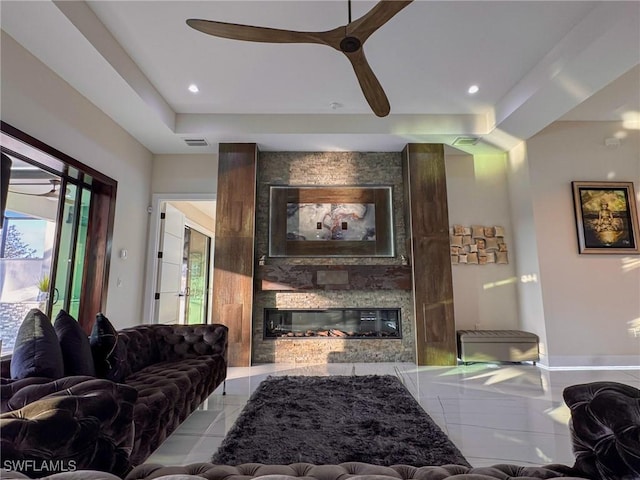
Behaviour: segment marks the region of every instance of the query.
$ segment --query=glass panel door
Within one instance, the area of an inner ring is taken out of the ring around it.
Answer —
[[[209,279],[210,247],[210,238],[202,233],[189,227],[185,227],[185,252],[186,268],[184,269],[186,278],[186,284],[185,295],[186,299],[185,306],[185,323],[190,324],[207,323]]]
[[[76,198],[78,189],[76,185],[66,183],[64,190],[64,202],[62,208],[61,222],[59,228],[59,241],[57,257],[55,264],[51,312],[53,319],[62,310],[69,307],[67,307],[69,285],[72,277],[73,267],[73,248],[75,237],[75,218],[74,211],[76,204]]]
[[[59,311],[65,309],[73,318],[78,318],[82,286],[86,248],[89,211],[91,200],[91,191],[83,186],[67,183],[65,189],[64,204],[62,208],[60,227],[60,239],[55,271],[55,277],[53,295],[53,303],[51,313],[53,319]]]
[[[76,242],[75,243],[75,252],[73,266],[73,272],[69,310],[70,315],[75,318],[79,318],[79,311],[83,282],[83,278],[85,263],[86,246],[88,235],[88,231],[89,209],[91,201],[91,192],[85,188],[81,188],[80,203]]]

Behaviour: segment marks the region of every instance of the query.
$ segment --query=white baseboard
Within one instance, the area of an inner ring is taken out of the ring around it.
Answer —
[[[616,369],[621,370],[640,370],[640,355],[607,355],[585,356],[555,356],[551,355],[540,362],[540,367],[549,370],[612,370]]]

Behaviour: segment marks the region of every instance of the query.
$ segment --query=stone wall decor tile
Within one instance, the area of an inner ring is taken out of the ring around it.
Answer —
[[[487,238],[486,241],[486,250],[497,250],[498,248],[498,239],[494,237],[495,238]]]
[[[463,235],[464,233],[464,227],[461,225],[454,225],[453,228],[453,235]]]
[[[472,233],[472,237],[475,238],[484,238],[485,234],[484,231],[484,227],[479,225],[474,225],[471,227]]]
[[[450,238],[451,246],[452,263],[459,264],[476,264],[480,265],[493,264],[508,264],[507,249],[507,245],[504,239],[504,228],[500,226],[491,226],[473,225],[469,227],[460,226],[456,224],[449,229],[451,234]],[[456,232],[463,232],[458,236]]]

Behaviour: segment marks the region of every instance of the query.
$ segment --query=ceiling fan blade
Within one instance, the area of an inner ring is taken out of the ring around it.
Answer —
[[[14,194],[28,196],[39,197],[54,198],[58,198],[58,191],[56,190],[52,190],[42,193],[37,193],[21,192],[13,190],[9,190],[9,192]]]
[[[230,39],[256,42],[273,43],[309,43],[329,45],[336,49],[344,35],[344,27],[340,27],[336,29],[324,32],[304,32],[235,24],[222,22],[198,19],[188,19],[186,22],[190,27],[203,33],[218,37]]]
[[[367,38],[399,12],[411,3],[414,0],[381,0],[366,14],[347,25],[347,35],[357,37],[363,44]]]
[[[381,85],[367,61],[362,48],[354,52],[344,52],[351,63],[363,93],[366,99],[376,116],[380,117],[384,117],[388,115],[390,111],[390,105],[387,97]]]

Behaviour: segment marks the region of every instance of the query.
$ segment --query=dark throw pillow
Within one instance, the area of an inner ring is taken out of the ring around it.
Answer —
[[[112,380],[118,382],[123,380],[123,372],[120,366],[123,354],[123,349],[118,347],[118,335],[115,328],[104,314],[98,313],[89,339],[97,377]]]
[[[59,341],[62,353],[64,365],[64,372],[66,376],[79,375],[96,376],[96,374],[92,352],[88,337],[74,318],[62,309],[57,315],[53,325]]]
[[[11,360],[10,369],[12,379],[21,379],[29,377],[45,377],[53,379],[58,379],[64,377],[64,366],[62,353],[56,332],[48,316],[38,309],[31,309],[25,317],[18,331]]]

